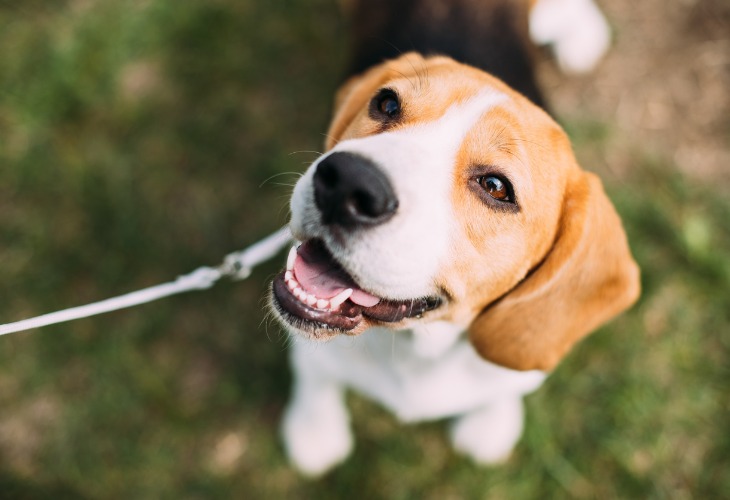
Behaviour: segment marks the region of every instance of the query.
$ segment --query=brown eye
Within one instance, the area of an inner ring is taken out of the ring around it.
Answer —
[[[389,89],[381,89],[373,100],[371,109],[375,110],[379,116],[389,119],[394,119],[400,114],[401,106],[398,96],[395,92]]]
[[[379,102],[379,110],[383,113],[387,115],[392,118],[392,117],[396,116],[400,109],[399,103],[395,97],[388,97]]]
[[[510,195],[510,191],[507,186],[506,182],[495,176],[483,176],[478,179],[480,186],[493,198],[499,201],[509,202],[513,201]]]

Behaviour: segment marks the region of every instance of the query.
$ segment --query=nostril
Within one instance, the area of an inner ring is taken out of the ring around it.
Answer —
[[[336,169],[331,162],[323,162],[318,168],[316,174],[320,183],[324,186],[329,188],[333,188],[338,184],[339,180],[339,175]]]
[[[350,202],[350,206],[352,213],[363,215],[367,217],[377,217],[379,213],[375,206],[376,202],[373,196],[366,192],[360,191],[353,192]]]

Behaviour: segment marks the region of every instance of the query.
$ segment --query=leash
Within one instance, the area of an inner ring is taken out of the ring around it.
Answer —
[[[243,250],[227,254],[219,267],[201,267],[170,282],[150,287],[123,295],[82,306],[75,307],[16,322],[0,325],[0,336],[8,334],[96,315],[142,304],[180,293],[196,290],[205,290],[211,288],[216,282],[225,277],[234,280],[243,280],[251,274],[253,268],[276,255],[292,238],[289,228],[285,226],[274,233]]]

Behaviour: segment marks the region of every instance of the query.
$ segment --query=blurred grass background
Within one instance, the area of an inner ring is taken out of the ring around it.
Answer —
[[[580,345],[539,392],[528,398],[528,428],[511,461],[502,467],[482,470],[450,451],[442,422],[403,427],[375,404],[350,396],[357,445],[352,459],[320,481],[304,481],[287,465],[276,429],[290,384],[283,335],[263,322],[266,282],[281,262],[267,263],[247,281],[99,317],[0,338],[0,498],[728,498],[730,493],[730,209],[727,155],[730,127],[727,110],[728,74],[727,10],[721,2],[619,2],[606,7],[617,35],[616,47],[597,75],[571,80],[557,74],[549,61],[541,62],[547,89],[585,167],[599,172],[622,217],[642,272],[644,291],[640,304]],[[336,0],[238,1],[0,0],[0,323],[120,294],[164,281],[253,242],[286,222],[289,186],[322,147],[332,97],[347,61],[347,25]],[[668,86],[665,72],[636,71],[637,52],[678,70],[677,56],[693,62],[700,90],[721,86],[699,125],[685,129],[705,93],[666,100],[663,128],[632,119],[636,105],[615,104],[611,96],[634,98]],[[710,56],[670,51],[641,22],[652,15],[694,20],[698,9],[719,31],[701,27],[664,36]],[[675,149],[691,138],[694,155]],[[634,85],[623,85],[616,75],[634,75]]]

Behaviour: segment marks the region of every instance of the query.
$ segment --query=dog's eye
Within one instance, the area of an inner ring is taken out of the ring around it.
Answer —
[[[387,117],[389,119],[394,119],[400,114],[401,106],[398,96],[392,89],[381,89],[372,101],[372,108],[378,115]]]
[[[382,99],[378,104],[378,108],[382,113],[387,115],[392,118],[396,116],[400,109],[400,104],[395,96],[389,96]]]
[[[483,176],[478,178],[478,182],[482,188],[493,198],[499,201],[508,202],[513,202],[511,194],[511,190],[507,181],[495,176]]]

